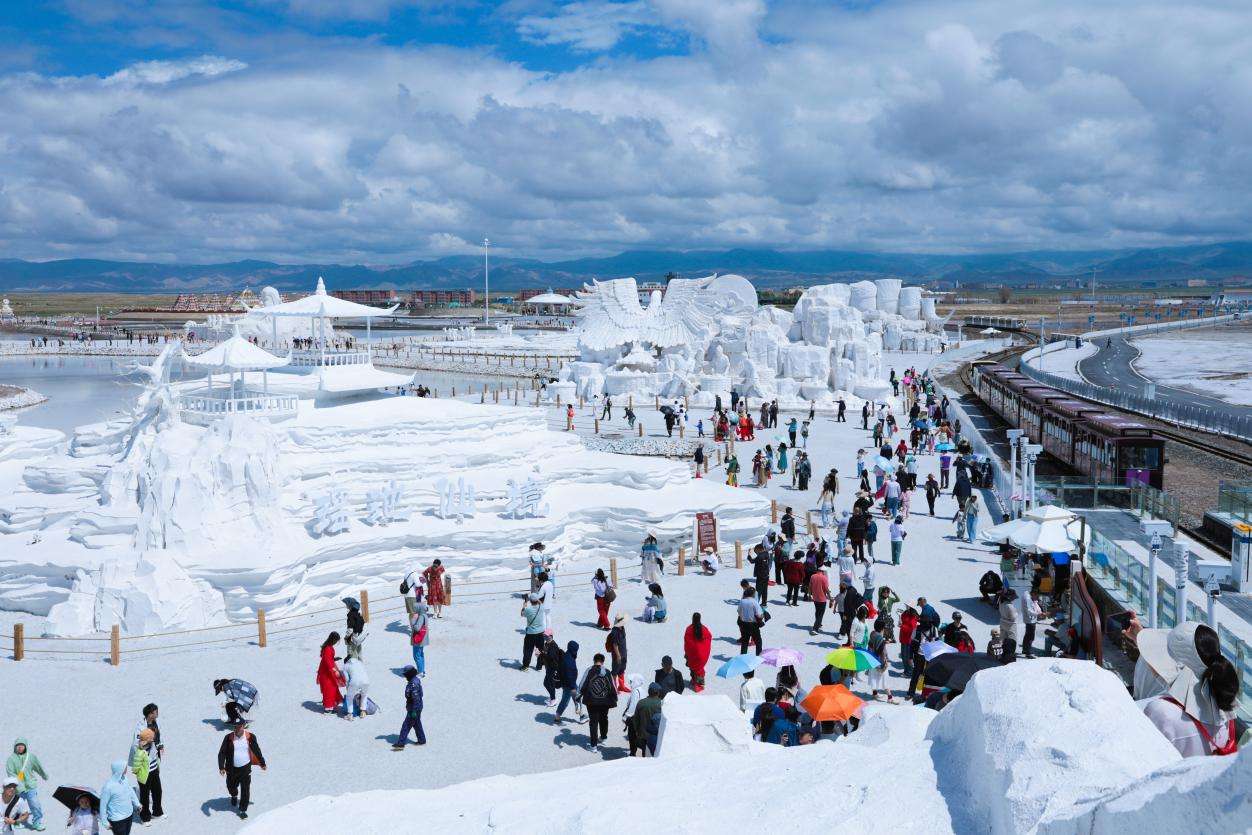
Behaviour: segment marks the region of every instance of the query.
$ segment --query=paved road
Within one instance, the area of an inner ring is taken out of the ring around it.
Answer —
[[[1140,355],[1140,351],[1130,342],[1120,336],[1113,336],[1109,345],[1109,338],[1098,338],[1099,352],[1081,361],[1079,365],[1079,372],[1088,382],[1142,396],[1146,394],[1146,386],[1149,381],[1132,368],[1131,362]],[[1252,413],[1252,408],[1234,405],[1221,400],[1181,389],[1156,384],[1156,400],[1205,408],[1239,417],[1245,417]]]

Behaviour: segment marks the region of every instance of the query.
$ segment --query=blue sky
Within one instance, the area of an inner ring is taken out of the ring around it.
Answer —
[[[954,252],[1168,245],[1252,237],[1252,66],[1252,11],[1236,0],[880,0],[507,0],[56,0],[39,4],[9,0],[0,30],[0,257],[83,257],[205,261],[247,258],[387,263],[468,252],[486,235],[505,253],[550,258],[647,249],[762,247]]]

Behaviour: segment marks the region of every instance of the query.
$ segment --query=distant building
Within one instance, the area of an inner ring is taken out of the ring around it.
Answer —
[[[666,286],[664,283],[656,282],[646,282],[638,284],[637,288],[641,305],[647,306],[650,300],[653,291],[659,291],[664,293]]]
[[[476,300],[476,292],[472,289],[463,289],[459,290],[412,290],[407,298],[410,309],[459,307],[472,306]]]
[[[1187,287],[1207,287],[1209,283],[1207,279],[1189,279],[1185,282]]]
[[[350,290],[334,290],[329,295],[345,300],[361,304],[375,306],[389,306],[401,303],[401,298],[397,291],[389,289],[354,289]]]

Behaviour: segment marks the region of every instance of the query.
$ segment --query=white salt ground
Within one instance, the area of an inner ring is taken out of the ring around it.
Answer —
[[[1184,331],[1140,338],[1132,343],[1142,354],[1133,362],[1136,372],[1160,384],[1218,398],[1235,405],[1252,406],[1252,328],[1244,326]]]
[[[407,788],[435,788],[490,775],[548,771],[624,756],[625,744],[619,719],[610,721],[610,743],[601,751],[587,750],[585,725],[553,726],[538,672],[515,669],[521,646],[517,599],[476,598],[455,603],[433,626],[425,683],[427,746],[394,753],[388,747],[400,725],[403,681],[397,674],[410,660],[407,635],[394,613],[375,617],[365,655],[381,714],[352,723],[322,714],[315,679],[318,646],[330,628],[342,629],[342,617],[324,628],[271,636],[269,647],[229,645],[127,656],[117,670],[104,663],[39,659],[0,664],[0,688],[10,699],[0,723],[0,740],[25,735],[56,783],[103,784],[111,761],[125,755],[142,704],[158,702],[167,754],[162,765],[169,828],[182,833],[233,831],[239,823],[230,812],[214,759],[222,733],[210,682],[217,677],[242,677],[256,684],[262,695],[253,726],[271,767],[252,780],[258,813],[312,794]],[[954,609],[961,609],[980,649],[998,620],[990,607],[977,601],[977,578],[998,564],[990,548],[953,541],[953,499],[942,497],[937,518],[918,514],[925,502],[917,491],[901,567],[889,566],[886,525],[880,525],[876,584],[893,586],[907,602],[925,594],[946,621]],[[738,651],[733,604],[741,575],[729,566],[715,576],[664,577],[671,618],[665,625],[639,622],[643,599],[635,565],[621,565],[623,580],[615,609],[633,616],[628,626],[629,670],[649,676],[666,653],[682,664],[681,636],[693,611],[701,611],[715,638],[707,691],[736,697],[740,681],[713,677],[716,664]],[[832,465],[840,470],[842,487],[836,509],[848,509],[855,491],[855,451],[871,443],[852,413],[845,425],[819,415],[808,443],[815,476],[806,494],[790,490],[790,475],[774,478],[765,494],[793,506],[802,521],[804,509],[815,509],[822,476]],[[839,645],[831,633],[839,620],[827,614],[825,634],[809,637],[812,607],[784,608],[777,588],[765,644],[803,649],[802,685],[813,686],[827,652]],[[603,645],[589,589],[558,586],[554,632],[561,645],[572,639],[581,643],[580,670]],[[897,696],[906,688],[893,647],[891,685]],[[747,471],[753,445],[739,444],[737,452]],[[756,435],[760,444],[786,435],[782,428]],[[934,456],[922,458],[921,480],[938,465]],[[18,618],[7,612],[0,620],[6,626]],[[892,364],[901,372],[913,357]],[[867,696],[864,681],[853,688]],[[29,634],[39,634],[27,616]],[[51,808],[50,787],[43,794]]]

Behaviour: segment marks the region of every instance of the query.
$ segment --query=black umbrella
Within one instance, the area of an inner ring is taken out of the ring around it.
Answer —
[[[924,671],[924,680],[928,687],[947,687],[954,690],[964,691],[971,677],[980,670],[1001,666],[1000,660],[985,653],[958,653],[942,654],[927,662]]]
[[[93,812],[99,813],[99,799],[95,790],[84,786],[60,786],[54,790],[53,795],[54,799],[60,802],[68,808],[72,810],[76,808],[80,797],[85,796],[89,798]]]
[[[668,405],[662,405],[659,410],[662,414],[673,415],[676,413],[673,407],[667,404]]]

